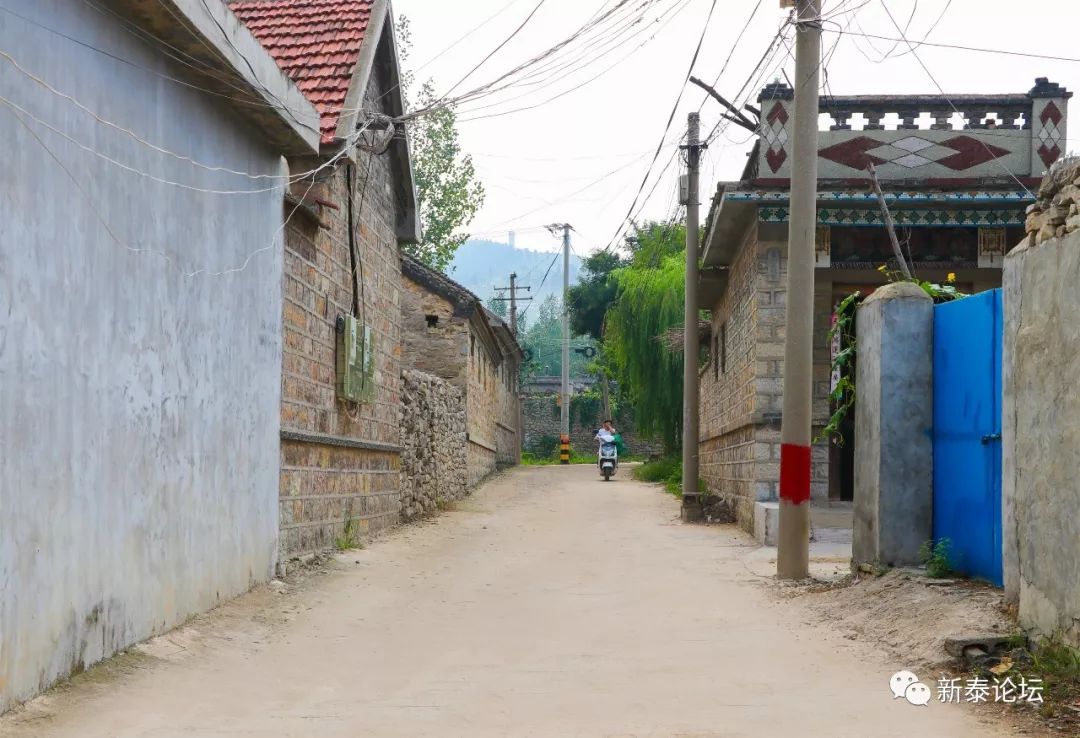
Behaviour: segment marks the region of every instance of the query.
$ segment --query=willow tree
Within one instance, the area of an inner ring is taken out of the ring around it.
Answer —
[[[666,232],[650,234],[658,239],[662,234],[665,244],[647,250],[652,258],[635,259],[633,264],[613,272],[617,287],[617,298],[606,318],[605,346],[617,371],[619,382],[634,408],[635,424],[644,435],[662,440],[668,452],[680,448],[682,419],[683,361],[681,352],[670,351],[659,338],[670,329],[681,327],[683,323],[685,263],[680,253],[672,253],[680,229],[668,228]]]

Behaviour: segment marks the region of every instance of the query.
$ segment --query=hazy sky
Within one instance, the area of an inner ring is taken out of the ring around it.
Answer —
[[[649,5],[645,21],[624,30],[624,36],[610,41],[606,33],[583,46],[568,46],[559,58],[566,66],[497,94],[464,104],[459,111],[461,144],[473,156],[488,193],[485,204],[470,228],[476,236],[504,241],[508,230],[516,230],[518,245],[549,251],[559,243],[539,227],[552,222],[569,222],[575,227],[574,248],[580,254],[605,246],[621,224],[652,158],[686,73],[713,0],[630,0],[636,5]],[[617,3],[609,0],[394,0],[394,11],[410,18],[414,45],[411,65],[420,81],[432,77],[438,92],[446,91],[509,36],[540,3],[535,15],[510,42],[456,89],[456,93],[482,85],[564,39],[596,13]],[[824,0],[824,13],[835,20],[827,28],[888,37],[899,37],[882,4],[891,12],[911,40],[960,45],[1062,57],[1080,58],[1080,2],[1076,0],[951,0]],[[1039,76],[1080,91],[1080,62],[925,47],[912,56],[905,44],[825,32],[822,46],[835,52],[825,66],[831,94],[937,93],[935,81],[948,93],[1025,93]],[[748,80],[787,15],[779,0],[763,0],[738,45],[736,40],[758,3],[754,0],[718,0],[694,74],[712,83],[732,55],[716,87],[731,99]],[[705,153],[701,197],[706,204],[717,180],[738,179],[752,143],[751,134],[732,125]],[[705,93],[688,85],[646,192],[671,156],[685,128],[687,113],[703,104]],[[669,168],[642,212],[642,217],[666,218],[674,209],[678,163]],[[793,68],[793,59],[784,48],[764,69],[764,83]],[[711,130],[718,120],[719,105],[710,99],[702,107],[702,130]],[[1070,131],[1069,149],[1080,150],[1080,118]],[[419,68],[479,24],[487,23],[437,59]],[[540,103],[536,108],[495,117],[483,117]],[[743,96],[755,103],[760,83]],[[548,103],[544,101],[583,83],[587,84]]]

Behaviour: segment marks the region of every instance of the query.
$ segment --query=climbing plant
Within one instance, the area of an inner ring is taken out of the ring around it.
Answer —
[[[835,321],[828,334],[828,340],[831,346],[839,335],[841,350],[832,358],[831,371],[839,377],[829,396],[833,411],[828,422],[815,439],[815,442],[829,438],[840,447],[846,442],[840,429],[856,402],[855,362],[857,355],[857,341],[855,333],[855,321],[857,310],[865,297],[857,291],[843,299],[836,308]],[[955,287],[956,274],[950,272],[944,285],[916,278],[905,278],[902,273],[882,265],[877,268],[891,283],[907,281],[918,286],[938,304],[967,296]]]

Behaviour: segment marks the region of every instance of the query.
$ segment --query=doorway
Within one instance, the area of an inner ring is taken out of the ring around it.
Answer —
[[[855,454],[854,443],[855,421],[855,406],[853,405],[838,426],[839,434],[829,440],[829,484],[828,489],[830,502],[851,502],[854,498],[854,476]],[[857,291],[865,298],[881,285],[850,285],[834,285],[831,298],[833,321],[841,302]],[[845,335],[835,337],[830,343],[830,369],[832,359],[837,353],[850,347],[853,341],[857,340],[855,333],[855,321],[852,321],[849,332]],[[854,377],[857,363],[853,360],[844,367],[843,371],[830,370],[830,392],[844,376]],[[838,410],[838,403],[830,399],[830,416]]]

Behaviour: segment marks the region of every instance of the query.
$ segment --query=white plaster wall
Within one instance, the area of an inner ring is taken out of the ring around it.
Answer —
[[[156,176],[206,188],[272,190],[254,195],[197,194],[123,171],[27,120],[69,173],[43,149],[7,106],[0,104],[0,488],[0,712],[58,679],[248,589],[272,573],[276,548],[281,338],[280,180],[258,180],[202,170],[144,147],[122,133],[110,130],[0,61],[0,94],[108,156]],[[27,68],[106,117],[163,146],[207,162],[258,173],[282,174],[283,162],[217,98],[176,85],[150,73],[183,74],[101,12],[72,0],[5,0],[6,8],[135,63],[124,64],[6,14],[0,17],[0,47]],[[220,271],[247,264],[239,273],[182,277],[187,270]]]

